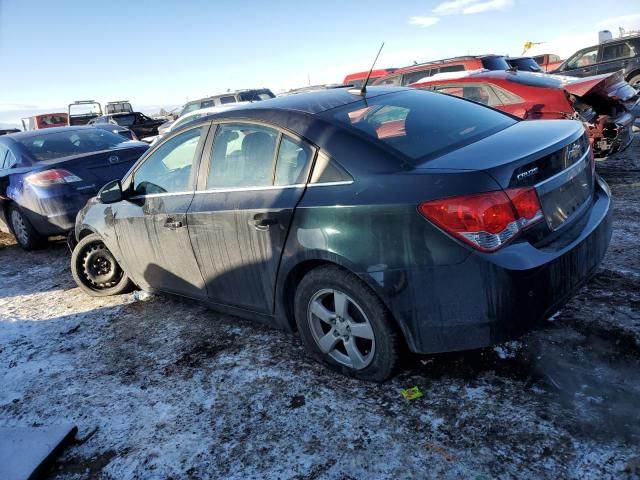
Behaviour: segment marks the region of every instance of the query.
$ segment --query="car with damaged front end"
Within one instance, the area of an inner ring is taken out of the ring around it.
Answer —
[[[410,87],[431,90],[468,99],[500,110],[526,120],[559,119],[573,119],[583,121],[597,159],[602,159],[626,148],[632,143],[634,121],[640,113],[640,94],[626,82],[620,73],[607,74],[583,78],[566,77],[523,71],[490,71],[482,70],[423,78]]]
[[[277,98],[199,119],[171,133],[143,156],[122,181],[111,182],[78,214],[75,231],[78,243],[72,254],[71,267],[75,281],[87,294],[99,296],[121,293],[137,286],[145,291],[175,294],[203,301],[218,310],[299,333],[310,355],[342,373],[379,382],[392,375],[404,344],[413,352],[432,353],[479,348],[517,337],[538,325],[560,308],[594,272],[604,256],[611,237],[610,191],[595,171],[592,150],[581,123],[571,120],[527,122],[469,101],[416,89],[370,87],[366,90],[334,89]]]

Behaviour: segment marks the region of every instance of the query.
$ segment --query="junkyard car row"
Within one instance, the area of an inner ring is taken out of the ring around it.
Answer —
[[[512,339],[537,326],[564,305],[592,275],[605,255],[611,237],[610,190],[597,172],[595,159],[629,147],[640,96],[625,79],[636,80],[634,70],[581,79],[516,70],[502,55],[465,56],[403,68],[378,70],[371,87],[359,73],[351,76],[358,85],[274,97],[267,88],[208,98],[212,105],[229,102],[237,105],[166,127],[152,146],[91,126],[71,126],[0,136],[0,200],[4,222],[24,249],[40,247],[47,236],[73,230],[71,271],[79,287],[92,296],[116,295],[137,288],[199,299],[216,309],[292,331],[298,331],[310,355],[337,370],[360,379],[383,381],[394,373],[403,347],[420,354],[479,348]],[[156,137],[161,123],[133,111],[73,115],[70,107],[68,124],[120,124],[147,138]],[[597,46],[594,59],[606,63],[615,54]],[[574,56],[557,71],[574,74]],[[193,110],[205,107],[199,100]]]

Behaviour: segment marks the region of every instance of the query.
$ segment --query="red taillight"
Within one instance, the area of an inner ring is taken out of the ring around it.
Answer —
[[[35,186],[41,187],[45,187],[60,184],[70,183],[82,181],[81,178],[66,170],[62,169],[52,169],[33,173],[25,177],[25,181]]]
[[[419,212],[428,219],[446,231],[476,248],[483,251],[495,251],[516,236],[520,231],[537,222],[543,218],[541,206],[535,188],[517,188],[504,191],[498,191],[466,196],[454,197],[422,203],[418,208]]]

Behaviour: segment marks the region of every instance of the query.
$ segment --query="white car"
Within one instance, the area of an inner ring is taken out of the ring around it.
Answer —
[[[151,145],[155,144],[164,136],[170,133],[176,129],[187,123],[198,119],[207,115],[224,112],[252,102],[238,102],[234,103],[210,107],[192,111],[185,114],[177,119],[165,130],[161,132],[155,137],[151,143]]]

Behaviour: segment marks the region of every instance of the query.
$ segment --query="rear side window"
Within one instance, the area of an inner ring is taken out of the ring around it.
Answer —
[[[402,76],[400,75],[394,75],[396,76],[387,77],[376,81],[374,85],[389,86],[400,86],[402,81]]]
[[[220,104],[223,104],[236,103],[236,100],[235,96],[231,95],[232,96],[224,96],[219,98]]]
[[[418,71],[405,73],[402,80],[402,85],[408,85],[416,82],[426,77],[430,77],[435,72],[437,72],[437,68],[433,69],[430,68],[422,70]]]
[[[314,151],[311,147],[302,142],[283,136],[279,149],[276,167],[275,182],[274,184],[278,186],[291,185],[306,183],[307,178]]]
[[[418,164],[452,150],[479,140],[517,123],[511,117],[480,105],[421,90],[411,90],[374,97],[325,112],[321,116],[330,120],[336,121],[355,133],[380,143],[381,147],[397,152],[409,160],[413,164]]]
[[[447,65],[449,66],[444,66],[439,68],[439,73],[447,73],[452,72],[465,71],[465,69],[464,65]]]
[[[629,58],[636,55],[635,49],[627,42],[603,46],[603,50],[602,59],[603,62],[626,58]]]
[[[497,106],[502,104],[495,93],[489,86],[481,84],[462,84],[458,85],[436,87],[438,92],[460,97],[488,106]]]

